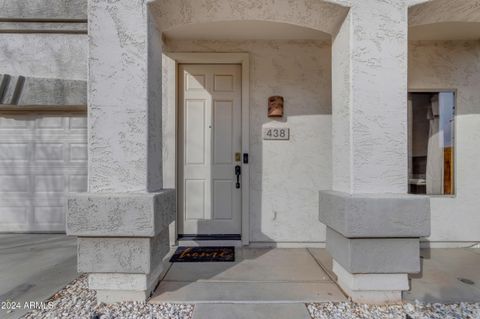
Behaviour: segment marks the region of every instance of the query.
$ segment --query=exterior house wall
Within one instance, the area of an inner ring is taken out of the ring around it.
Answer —
[[[321,31],[332,35],[338,30],[348,11],[347,7],[343,0],[315,1],[307,0],[285,1],[259,0],[252,1],[210,0],[150,0],[149,10],[157,19],[157,25],[162,32],[181,26],[200,23],[219,21],[235,21],[248,20],[267,21],[292,24]]]
[[[11,0],[0,0],[0,72],[15,76],[20,75],[28,77],[51,78],[74,80],[86,80],[87,76],[88,35],[84,34],[87,16],[87,0],[27,0],[23,1]],[[68,23],[51,23],[47,21],[59,19],[67,21],[72,20]],[[75,30],[79,34],[65,34],[66,30],[70,31]],[[56,32],[54,33],[39,33],[47,30]],[[27,33],[17,33],[18,30]]]
[[[332,173],[334,177],[332,180],[332,189],[345,192],[349,192],[352,188],[352,149],[350,145],[352,126],[349,120],[351,116],[350,106],[352,97],[350,84],[351,58],[351,51],[349,37],[351,31],[350,14],[349,14],[339,30],[332,44],[332,50],[338,54],[332,54],[332,105],[337,106],[332,108],[332,160]],[[334,148],[333,142],[337,145]]]
[[[214,41],[169,41],[168,51],[247,51],[251,53],[251,130],[250,134],[251,156],[251,241],[308,242],[324,242],[326,228],[315,218],[318,207],[317,190],[332,188],[332,165],[348,166],[331,160],[331,44],[312,41],[248,41],[236,42]],[[480,123],[479,63],[480,45],[479,41],[455,42],[412,42],[409,51],[409,89],[457,89],[456,148],[456,195],[452,197],[433,197],[431,201],[432,217],[432,233],[428,240],[435,242],[471,242],[480,240],[476,226],[480,220],[476,210],[480,203],[476,195],[480,190],[480,183],[477,178],[480,168],[476,160],[480,152],[476,146],[480,141],[476,128]],[[87,80],[87,66],[88,36],[84,34],[33,34],[1,33],[0,38],[0,73],[46,78]],[[86,1],[69,1],[73,4],[63,13],[60,6],[36,2],[37,6],[18,7],[17,1],[3,1],[3,16],[23,18],[53,18],[57,17],[86,18]],[[286,123],[266,118],[266,98],[276,93],[286,97]],[[292,129],[292,139],[288,142],[262,142],[261,127],[266,125],[286,125]],[[164,148],[164,174],[171,175],[175,164],[172,153],[166,154]],[[167,121],[172,118],[164,117],[164,139],[176,138]],[[318,22],[311,17],[306,17],[307,25],[318,26]],[[173,25],[186,22],[174,20],[164,20],[164,24]],[[157,36],[154,26],[150,26],[150,38]],[[151,188],[157,189],[162,186],[154,181]],[[348,185],[338,185],[337,189],[349,189]],[[251,14],[238,9],[237,14]],[[152,118],[159,118],[157,113],[152,113]],[[164,81],[170,75],[164,72]],[[159,181],[161,176],[155,176],[154,180]],[[148,165],[156,166],[151,160]],[[168,94],[163,94],[164,102]],[[152,100],[160,100],[159,95]],[[152,167],[150,171],[159,172]]]
[[[168,41],[166,51],[250,52],[252,61],[251,68],[251,130],[250,134],[251,154],[251,192],[250,197],[251,241],[306,242],[325,242],[325,227],[317,221],[314,213],[318,206],[315,190],[331,188],[331,146],[330,133],[326,130],[331,128],[331,85],[330,76],[331,44],[309,41],[250,41],[236,42],[214,41]],[[475,128],[480,125],[480,94],[476,86],[479,81],[478,59],[480,45],[478,41],[464,42],[414,42],[410,44],[409,69],[409,89],[442,89],[449,88],[458,89],[456,129],[456,195],[452,197],[431,197],[432,235],[426,239],[442,246],[461,245],[461,241],[472,242],[480,240],[478,232],[472,219],[480,219],[474,208],[480,206],[477,195],[480,190],[480,184],[476,178],[480,170],[476,160],[479,156],[478,144],[480,140]],[[292,140],[287,143],[274,142],[286,147],[279,151],[272,148],[262,148],[261,127],[269,123],[285,125],[292,129]],[[265,113],[266,97],[275,94],[284,94],[286,99],[286,122],[269,121]],[[310,137],[302,141],[296,137],[299,129]],[[175,134],[166,130],[163,134],[168,138],[173,139]],[[304,71],[309,69],[320,70],[322,75]],[[167,160],[165,167],[175,165],[174,160]],[[278,172],[287,172],[286,176]],[[310,178],[317,175],[318,179]]]
[[[0,174],[0,232],[65,232],[65,195],[69,192],[81,192],[87,189],[87,115],[83,112],[87,99],[87,57],[88,53],[87,18],[87,0],[0,0],[0,144],[1,149]]]
[[[478,177],[480,173],[480,147],[480,93],[478,85],[480,81],[480,41],[448,41],[443,42],[416,42],[410,43],[409,54],[409,89],[457,89],[457,99],[455,131],[455,158],[456,162],[455,171],[455,196],[445,196],[431,197],[431,235],[428,240],[436,242],[451,242],[455,241],[472,242],[480,242],[480,235],[478,228],[480,221],[479,206],[480,208],[480,181]]]
[[[331,189],[331,46],[328,42],[314,41],[167,41],[167,52],[250,52],[250,216],[250,240],[254,242],[323,242],[325,238],[325,226],[318,221],[318,189]],[[281,119],[268,119],[267,114],[267,98],[273,95],[282,95],[285,99],[285,116]],[[289,141],[262,141],[262,127],[280,126],[289,127],[291,136]],[[163,135],[168,139],[174,138],[174,133],[168,131],[168,125],[165,126]],[[163,167],[171,167],[175,157],[170,157],[169,163]]]
[[[250,109],[250,229],[252,242],[288,242],[315,243],[328,241],[327,248],[334,259],[334,269],[339,284],[356,302],[397,302],[408,285],[407,273],[419,271],[418,238],[430,235],[430,197],[405,194],[407,189],[407,94],[408,4],[424,2],[420,0],[239,1],[233,0],[90,0],[88,8],[88,36],[61,35],[66,29],[59,30],[58,35],[4,35],[0,62],[6,62],[8,74],[88,80],[88,167],[88,192],[67,197],[67,234],[79,237],[79,269],[89,273],[89,288],[97,290],[98,302],[146,299],[165,269],[162,261],[169,249],[169,237],[176,214],[175,191],[163,188],[175,186],[175,124],[171,62],[163,52],[249,52],[251,56]],[[475,226],[478,189],[478,100],[478,42],[457,43],[416,43],[411,46],[410,88],[458,88],[456,197],[432,198],[432,241],[478,241]],[[315,41],[168,41],[169,32],[200,23],[251,20],[286,24],[318,30],[333,36],[333,45]],[[34,7],[15,0],[0,0],[0,7],[8,15],[0,17],[3,34],[14,16],[14,23],[37,23],[46,31],[48,21],[63,18],[86,22],[87,0],[39,0]],[[272,95],[284,95],[287,113],[283,119],[270,120],[267,116],[267,98]],[[288,126],[291,130],[290,141],[262,141],[262,128],[267,126]],[[396,253],[398,262],[384,262],[385,258],[375,247]],[[118,261],[136,252],[142,254],[142,264]],[[353,284],[365,274],[371,279],[365,289]],[[62,10],[61,1],[78,10]],[[402,278],[393,286],[388,284],[400,274]],[[452,4],[447,0],[438,0],[437,4]]]
[[[405,93],[407,86],[407,6],[405,2],[395,1],[366,0],[367,1],[354,1],[342,27],[343,34],[340,38],[335,37],[333,55],[349,59],[349,67],[344,74],[345,78],[339,80],[350,89],[350,96],[333,104],[333,120],[336,125],[350,126],[350,137],[347,145],[341,145],[342,139],[337,141],[337,135],[333,135],[333,147],[338,150],[334,152],[333,161],[337,162],[343,156],[350,156],[349,167],[337,167],[333,174],[334,185],[337,185],[337,176],[341,178],[342,189],[333,189],[350,193],[368,193],[379,194],[392,193],[407,193],[407,173],[408,168],[407,153],[407,97]],[[350,190],[344,190],[345,175],[338,172],[343,169],[350,170],[349,178]],[[337,117],[337,110],[348,109],[350,113],[348,117]],[[338,96],[343,93],[334,90],[333,95]],[[342,52],[348,50],[348,55]]]
[[[31,77],[67,79],[70,80],[81,80],[85,81],[87,77],[87,68],[88,36],[76,34],[24,34],[6,33],[0,35],[0,63],[1,67],[0,72],[12,75],[19,75]]]

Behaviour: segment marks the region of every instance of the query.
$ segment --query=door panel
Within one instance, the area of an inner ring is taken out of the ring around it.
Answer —
[[[205,189],[206,180],[185,180],[185,196],[188,200],[185,201],[186,204],[185,209],[185,220],[200,220],[206,218],[205,213],[205,202],[206,198]]]
[[[205,164],[205,121],[203,120],[205,117],[205,100],[185,100],[185,134],[186,138],[185,143],[185,164],[189,165],[194,164]]]
[[[215,198],[218,198],[214,203],[213,215],[216,220],[224,219],[225,220],[231,220],[233,215],[232,208],[233,208],[232,195],[234,193],[232,180],[214,180],[214,189],[213,193]]]
[[[233,137],[233,101],[214,101],[213,110],[213,130],[214,134],[213,143],[214,154],[213,158],[214,164],[231,164],[233,155],[232,149]]]
[[[178,184],[179,234],[197,235],[195,234],[241,234],[241,189],[236,188],[235,166],[242,164],[235,161],[235,153],[241,153],[241,65],[179,65],[179,132],[178,159],[179,179]]]

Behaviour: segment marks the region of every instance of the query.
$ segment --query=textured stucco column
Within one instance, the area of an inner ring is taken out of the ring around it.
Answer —
[[[407,196],[408,184],[407,117],[407,56],[408,4],[406,0],[367,0],[363,1],[351,1],[351,8],[342,26],[334,38],[332,49],[332,80],[333,100],[332,133],[333,191],[320,191],[320,220],[327,225],[327,248],[334,259],[334,271],[338,277],[338,283],[355,301],[371,303],[396,302],[401,301],[401,291],[409,289],[407,273],[420,271],[418,237],[429,235],[429,198]]]
[[[97,290],[97,301],[109,302],[124,301],[144,301],[150,294],[163,270],[163,259],[169,250],[169,224],[175,220],[175,191],[162,189],[161,82],[161,39],[153,23],[148,16],[147,1],[127,0],[89,0],[89,48],[88,101],[89,130],[88,153],[88,193],[70,195],[67,204],[67,233],[78,237],[78,271],[89,273],[89,288]]]

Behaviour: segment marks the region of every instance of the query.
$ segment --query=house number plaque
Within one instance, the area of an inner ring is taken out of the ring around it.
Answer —
[[[290,135],[290,131],[289,128],[263,128],[263,139],[266,140],[289,140]]]

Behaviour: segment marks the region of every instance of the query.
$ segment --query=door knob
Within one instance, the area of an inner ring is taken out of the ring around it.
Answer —
[[[236,188],[239,189],[240,187],[240,179],[241,171],[241,167],[240,165],[236,165],[235,167],[236,183]]]

